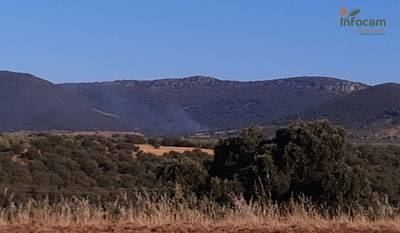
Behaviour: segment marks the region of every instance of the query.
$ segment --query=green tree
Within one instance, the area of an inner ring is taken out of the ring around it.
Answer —
[[[343,191],[343,170],[345,167],[344,161],[345,135],[345,130],[341,128],[333,126],[329,123],[325,121],[318,121],[314,122],[299,123],[287,128],[278,130],[275,137],[274,142],[276,146],[273,152],[275,163],[279,172],[284,176],[290,178],[290,186],[288,186],[286,191],[287,195],[294,195],[304,194],[318,200],[335,200]]]
[[[210,175],[213,177],[217,177],[223,181],[210,184],[213,188],[218,184],[223,185],[225,190],[229,187],[235,188],[231,190],[234,194],[238,190],[244,190],[244,194],[246,198],[254,197],[258,186],[258,190],[265,188],[263,192],[267,192],[270,185],[274,169],[274,165],[269,147],[261,129],[259,128],[247,128],[242,130],[239,136],[221,140],[216,146],[214,150],[215,154],[214,159],[211,164]],[[227,182],[228,180],[234,183]],[[238,186],[240,183],[241,187]]]
[[[156,138],[149,138],[148,141],[148,143],[154,147],[156,149],[160,148],[161,144],[160,140]]]

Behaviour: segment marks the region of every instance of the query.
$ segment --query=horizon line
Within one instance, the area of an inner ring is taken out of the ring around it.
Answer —
[[[364,84],[369,86],[373,86],[378,85],[389,83],[395,83],[400,84],[399,82],[394,81],[388,82],[370,83],[352,79],[348,79],[340,77],[336,77],[332,75],[313,74],[299,75],[291,75],[279,77],[280,76],[275,76],[271,78],[263,79],[247,79],[247,80],[235,78],[229,78],[221,77],[217,75],[211,75],[201,74],[187,75],[171,77],[164,77],[143,79],[133,78],[110,79],[110,80],[76,81],[56,82],[51,81],[51,79],[45,78],[43,76],[34,74],[34,73],[23,71],[18,71],[8,70],[0,70],[0,72],[6,72],[33,76],[37,78],[42,79],[56,85],[69,84],[82,84],[99,83],[131,81],[149,82],[153,81],[166,80],[175,80],[191,78],[198,77],[211,78],[220,81],[243,82],[255,82],[270,81],[290,79],[299,78],[320,78],[335,79],[344,81],[348,81],[356,83]]]

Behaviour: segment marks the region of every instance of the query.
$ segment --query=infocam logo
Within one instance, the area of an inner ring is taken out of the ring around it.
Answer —
[[[341,7],[343,8],[340,8],[340,26],[343,27],[352,27],[356,28],[359,33],[363,35],[381,35],[385,34],[385,29],[387,24],[386,19],[380,18],[379,19],[363,18],[358,17],[361,11],[360,9],[353,9],[349,11],[345,8]]]

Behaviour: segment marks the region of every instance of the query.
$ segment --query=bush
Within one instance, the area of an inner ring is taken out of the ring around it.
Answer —
[[[20,144],[14,144],[13,146],[12,144],[11,151],[15,154],[20,154],[24,153],[27,148],[26,149],[26,145]]]
[[[285,129],[281,129],[277,131],[276,136],[273,142],[275,146],[272,152],[277,169],[279,171],[286,174],[290,179],[290,185],[287,191],[287,196],[294,194],[295,196],[303,194],[317,200],[330,201],[335,201],[345,191],[341,181],[345,166],[344,162],[345,132],[342,128],[335,127],[324,121],[320,122],[300,123]]]
[[[166,146],[184,147],[196,147],[198,146],[194,143],[190,141],[184,139],[174,138],[163,138],[161,141],[161,145]]]
[[[2,136],[0,136],[0,152],[2,152],[7,151],[11,149],[11,145],[8,139]]]
[[[146,140],[143,136],[139,135],[128,135],[125,137],[125,141],[128,143],[137,144],[146,144]]]
[[[161,144],[159,140],[156,138],[149,138],[148,141],[148,143],[154,147],[156,149],[160,148]]]

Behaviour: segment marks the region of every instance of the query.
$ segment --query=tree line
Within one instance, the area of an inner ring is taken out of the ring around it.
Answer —
[[[149,141],[138,135],[115,135],[108,137],[93,135],[80,136],[46,134],[16,135],[0,135],[0,185],[14,187],[28,185],[42,187],[40,196],[46,195],[46,187],[56,187],[60,190],[83,188],[102,188],[106,190],[122,189],[131,190],[170,190],[171,196],[179,188],[183,195],[195,195],[201,198],[209,198],[221,203],[230,203],[232,195],[242,195],[248,200],[261,200],[265,198],[279,203],[288,201],[294,197],[306,197],[325,206],[348,205],[371,205],[375,203],[386,202],[393,205],[400,204],[400,145],[383,145],[353,144],[347,143],[345,130],[324,121],[298,123],[278,130],[273,138],[267,138],[259,128],[246,128],[237,136],[219,140],[214,149],[215,153],[213,158],[199,150],[188,151],[184,153],[169,152],[163,156],[157,156],[141,152],[138,145]],[[15,198],[38,197],[33,190],[31,194],[19,193],[16,188]],[[173,145],[176,141],[163,138],[155,143]],[[187,146],[190,144],[179,142]]]

